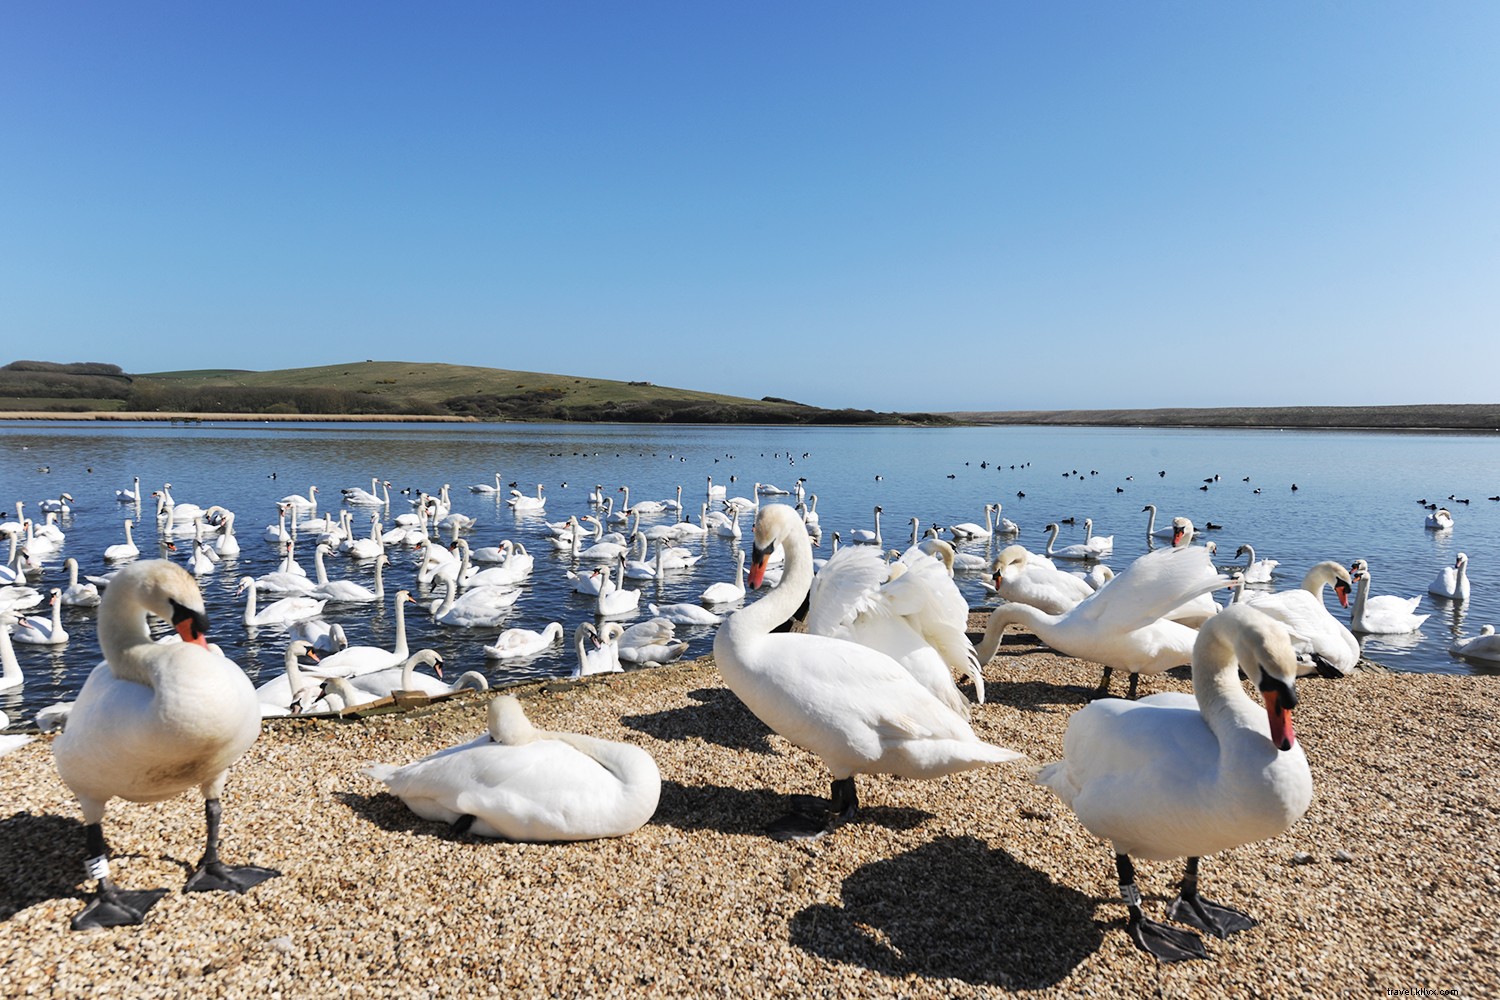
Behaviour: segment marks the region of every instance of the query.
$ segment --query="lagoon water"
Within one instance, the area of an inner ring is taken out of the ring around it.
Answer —
[[[170,482],[175,500],[233,509],[243,553],[202,580],[216,642],[256,680],[279,673],[286,641],[282,628],[246,629],[233,593],[238,576],[269,573],[278,559],[261,532],[276,519],[275,500],[319,486],[320,510],[338,510],[341,487],[368,487],[376,475],[393,483],[389,518],[408,509],[405,490],[434,492],[451,483],[453,509],[478,519],[467,536],[475,548],[518,539],[537,559],[533,576],[504,627],[563,623],[565,640],[529,664],[503,667],[482,653],[502,629],[456,629],[435,625],[425,610],[408,604],[410,647],[440,650],[448,677],[479,668],[495,683],[570,673],[576,661],[570,638],[577,624],[592,617],[592,600],[573,595],[565,575],[570,558],[551,551],[540,516],[518,516],[499,498],[469,492],[470,483],[514,482],[527,494],[544,484],[547,521],[589,512],[588,494],[597,483],[619,503],[623,484],[634,501],[682,497],[686,515],[697,518],[710,476],[733,496],[751,497],[757,481],[791,490],[799,476],[817,500],[826,556],[834,533],[872,527],[877,504],[885,546],[906,547],[915,517],[923,527],[984,520],[983,505],[998,501],[1032,551],[1046,548],[1045,524],[1069,518],[1058,544],[1081,541],[1085,516],[1116,543],[1109,564],[1118,570],[1147,550],[1145,503],[1157,505],[1159,527],[1176,514],[1224,526],[1198,535],[1217,544],[1220,564],[1231,564],[1238,544],[1250,542],[1260,557],[1279,560],[1274,587],[1295,587],[1313,562],[1368,560],[1375,594],[1422,595],[1419,611],[1432,615],[1417,634],[1366,638],[1365,656],[1394,670],[1465,673],[1479,670],[1448,655],[1449,644],[1500,620],[1500,503],[1486,498],[1500,494],[1500,436],[1249,430],[999,427],[936,429],[596,425],[225,423],[184,424],[0,421],[0,513],[22,500],[30,517],[43,499],[72,494],[64,548],[46,560],[39,588],[66,582],[62,560],[74,556],[85,574],[102,572],[104,547],[123,539],[122,521],[135,511],[114,498],[138,476],[146,496],[135,540],[147,555],[157,550],[152,490]],[[29,720],[39,707],[71,698],[98,658],[94,609],[69,609],[62,616],[71,641],[60,647],[15,646],[27,682],[22,690],[0,693],[0,710]],[[351,642],[392,645],[392,594],[415,583],[413,550],[392,550],[383,608],[329,605],[324,617],[343,624]],[[648,602],[694,601],[708,584],[734,575],[734,543],[711,534],[696,570],[643,586],[640,620]],[[1461,550],[1469,555],[1473,597],[1464,606],[1426,596],[1427,585]],[[1421,498],[1449,507],[1457,524],[1450,532],[1425,531]],[[338,555],[329,564],[330,577],[372,582],[371,567]],[[712,630],[678,628],[693,657],[711,651]],[[958,578],[971,606],[987,603],[980,572]],[[963,545],[962,550],[988,555],[1013,539]],[[312,548],[303,542],[297,556],[311,573]],[[356,533],[368,531],[368,514],[355,509]]]

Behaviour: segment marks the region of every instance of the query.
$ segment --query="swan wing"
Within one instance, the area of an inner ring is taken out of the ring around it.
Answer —
[[[879,552],[871,548],[847,547],[836,552],[813,579],[809,592],[806,625],[808,632],[820,635],[833,635],[840,626],[853,619],[865,601],[887,578],[889,570]]]
[[[1154,550],[1138,558],[1105,587],[1078,604],[1072,613],[1083,620],[1095,622],[1100,629],[1108,631],[1132,631],[1143,627],[1195,597],[1231,583],[1230,579],[1215,571],[1207,548],[1187,546]]]

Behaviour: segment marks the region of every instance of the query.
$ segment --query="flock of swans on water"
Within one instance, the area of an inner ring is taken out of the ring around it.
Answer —
[[[646,503],[614,505],[596,488],[589,513],[551,524],[556,545],[598,568],[574,575],[575,587],[594,588],[600,620],[577,629],[578,674],[618,669],[628,647],[645,663],[673,658],[673,622],[716,623],[714,659],[728,687],[771,729],[820,757],[832,775],[829,799],[801,796],[768,830],[776,838],[821,837],[857,814],[859,773],[926,779],[1018,759],[1020,753],[981,740],[970,725],[971,705],[954,674],[970,680],[975,702],[985,701],[983,669],[1010,624],[1021,624],[1058,652],[1103,664],[1102,697],[1116,668],[1131,673],[1130,699],[1099,697],[1069,719],[1062,758],[1036,776],[1070,806],[1087,829],[1113,846],[1130,933],[1138,946],[1164,961],[1207,956],[1197,932],[1145,917],[1131,859],[1188,859],[1179,895],[1166,912],[1171,922],[1223,937],[1254,925],[1246,914],[1198,895],[1200,857],[1277,836],[1303,815],[1311,799],[1311,773],[1292,724],[1300,677],[1348,675],[1360,656],[1356,637],[1323,603],[1330,584],[1358,632],[1401,632],[1421,626],[1414,599],[1371,595],[1368,563],[1319,562],[1296,589],[1274,593],[1246,586],[1275,569],[1249,550],[1233,577],[1221,572],[1185,517],[1157,530],[1152,506],[1147,531],[1167,541],[1116,573],[1062,570],[1059,561],[1088,567],[1112,553],[1112,535],[1058,550],[1056,524],[1046,554],[1008,545],[985,568],[1001,601],[976,649],[967,636],[968,605],[952,580],[961,552],[931,532],[902,552],[885,552],[876,508],[873,528],[824,560],[813,559],[817,503],[799,485],[794,504],[769,499],[775,488],[732,500],[712,492],[695,522],[640,529]],[[63,604],[97,604],[101,659],[72,703],[53,713],[55,765],[84,812],[88,874],[98,888],[74,928],[135,924],[165,890],[125,891],[113,883],[101,824],[110,798],[154,802],[197,787],[205,798],[206,850],[184,889],[243,892],[278,872],[219,859],[220,797],[230,768],[257,737],[262,715],[353,706],[399,691],[451,692],[435,651],[406,649],[403,609],[412,593],[398,590],[395,648],[347,645],[336,626],[313,626],[327,605],[381,602],[387,545],[420,547],[418,578],[447,592],[428,609],[436,621],[460,626],[499,621],[534,563],[519,543],[473,549],[461,533],[474,522],[450,508],[446,487],[384,531],[376,514],[368,537],[351,531],[349,515],[317,518],[316,488],[278,501],[282,521],[265,532],[284,555],[275,572],[241,579],[246,625],[288,625],[284,672],[258,687],[211,642],[198,578],[237,547],[232,512],[173,502],[168,485],[155,493],[162,557],[177,538],[193,540],[188,564],[139,558],[126,520],[125,542],[104,553],[118,570],[80,582],[69,558],[69,585],[51,590],[51,619],[18,615],[43,598],[26,581],[72,497],[44,503],[45,524],[17,515],[0,596],[5,685],[22,683],[11,642],[66,642],[59,613]],[[648,821],[657,807],[661,776],[650,754],[630,744],[535,729],[513,696],[491,698],[485,735],[411,763],[367,770],[420,815],[483,836],[542,841],[624,836]],[[737,538],[743,514],[753,513],[748,570],[742,549],[736,581],[692,604],[656,609],[631,646],[617,621],[628,577],[691,563],[694,552],[678,543],[713,531]],[[1165,693],[1134,700],[1136,678],[1190,663],[1194,694]],[[375,588],[328,578],[325,558],[340,550],[375,561]],[[563,629],[555,622],[542,633],[502,632],[492,655],[552,644]],[[1014,532],[992,504],[985,521],[947,528],[955,542]],[[1463,554],[1432,584],[1432,592],[1459,600],[1468,594]],[[371,488],[343,491],[349,508],[389,508],[389,484],[376,479]],[[722,617],[710,607],[773,581],[765,596]],[[295,538],[317,537],[313,577],[295,564]],[[512,489],[511,505],[541,513],[546,502],[540,485],[533,497]],[[172,623],[172,633],[153,639],[150,618]],[[606,539],[604,526],[631,523],[631,533]],[[681,513],[681,490],[658,510]],[[474,492],[502,492],[500,476]],[[139,503],[139,483],[118,498]],[[1227,588],[1234,596],[1222,606],[1211,595]],[[649,561],[637,538],[657,543]],[[459,679],[486,687],[482,673]],[[1262,700],[1246,695],[1241,672]]]

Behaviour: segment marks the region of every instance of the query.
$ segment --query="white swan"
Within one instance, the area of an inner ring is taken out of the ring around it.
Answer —
[[[647,611],[653,617],[664,618],[675,625],[702,626],[716,625],[722,623],[723,617],[697,604],[681,603],[659,606],[648,602]]]
[[[522,841],[574,841],[627,835],[642,826],[655,813],[660,793],[660,773],[649,753],[632,745],[575,734],[547,732],[533,727],[512,695],[494,697],[488,711],[488,733],[468,743],[452,747],[405,766],[371,765],[364,773],[381,782],[421,818],[446,823],[463,833]]]
[[[1170,525],[1160,529],[1155,528],[1155,522],[1157,511],[1156,505],[1148,504],[1142,508],[1142,512],[1148,512],[1147,536],[1151,538],[1171,541],[1174,536],[1174,528]]]
[[[498,636],[493,644],[483,646],[486,657],[505,660],[530,658],[544,652],[562,637],[563,628],[560,622],[550,622],[541,632],[522,628],[511,628],[504,631]]]
[[[873,509],[873,529],[867,529],[857,528],[850,531],[850,543],[857,545],[874,545],[879,546],[883,545],[880,529],[880,518],[883,508],[877,504]]]
[[[1017,752],[980,741],[964,718],[940,702],[897,661],[879,651],[845,640],[802,633],[775,633],[771,631],[789,619],[808,594],[813,577],[811,543],[793,508],[780,504],[763,507],[756,518],[750,584],[759,587],[771,553],[785,546],[785,573],[781,584],[754,603],[730,616],[715,634],[714,659],[728,686],[760,720],[785,738],[819,756],[833,775],[831,802],[813,814],[799,811],[771,826],[774,836],[818,836],[857,812],[856,773],[888,773],[910,778],[931,778],[1020,757]]]
[[[433,602],[430,610],[435,622],[446,626],[466,628],[494,627],[504,621],[522,594],[520,589],[486,586],[479,586],[468,589],[461,597],[457,596],[457,585],[453,577],[445,580],[446,591],[443,600]]]
[[[101,599],[97,585],[90,583],[80,583],[78,579],[79,568],[76,560],[70,557],[64,561],[64,566],[68,573],[68,584],[61,592],[61,603],[68,606],[89,607],[97,606]]]
[[[531,576],[534,568],[535,560],[527,551],[523,543],[506,539],[500,546],[503,553],[503,559],[499,563],[471,575],[465,582],[466,586],[499,586],[518,587]]]
[[[107,590],[99,611],[98,636],[104,659],[89,675],[53,748],[57,770],[80,803],[85,827],[89,876],[98,880],[98,896],[71,922],[74,929],[136,924],[164,891],[121,892],[110,879],[102,821],[109,799],[118,797],[137,802],[161,801],[196,786],[205,798],[206,852],[185,887],[187,891],[226,890],[240,892],[279,873],[267,868],[226,866],[218,857],[221,798],[229,768],[259,735],[260,718],[253,686],[239,666],[207,648],[207,622],[198,586],[183,568],[163,561],[144,561],[123,569]],[[182,642],[154,644],[147,625],[147,614],[171,621]]]
[[[523,494],[518,490],[512,489],[510,498],[505,501],[516,513],[538,513],[544,510],[546,501],[543,495],[544,486],[538,482],[536,489],[536,495],[533,497]]]
[[[235,514],[218,504],[207,509],[205,520],[216,528],[217,534],[210,543],[213,550],[220,557],[231,558],[239,555],[242,550],[234,530]]]
[[[1091,550],[1097,558],[1107,558],[1113,554],[1113,548],[1114,536],[1096,536],[1092,534],[1093,523],[1091,518],[1084,518],[1085,537],[1083,544]]]
[[[634,625],[624,630],[617,643],[618,656],[621,662],[639,665],[660,665],[680,659],[689,646],[687,642],[676,638],[674,625],[664,618],[654,618]]]
[[[1272,582],[1273,571],[1279,564],[1279,560],[1267,559],[1257,559],[1255,551],[1252,545],[1246,543],[1239,546],[1236,552],[1236,557],[1246,556],[1246,565],[1236,571],[1240,577],[1242,584],[1266,584]]]
[[[1000,551],[991,572],[996,594],[1009,602],[1029,605],[1049,614],[1063,615],[1092,594],[1095,590],[1082,578],[1058,569],[1048,561],[1040,561],[1021,545],[1011,545]]]
[[[1060,532],[1060,525],[1054,522],[1047,525],[1043,530],[1051,533],[1044,554],[1051,559],[1059,559],[1071,561],[1083,561],[1100,559],[1100,555],[1089,546],[1081,543],[1068,545],[1061,548],[1055,548],[1055,543]]]
[[[450,693],[457,687],[441,680],[444,661],[439,653],[432,649],[422,649],[411,654],[397,664],[377,670],[341,677],[352,687],[373,701],[386,697],[397,691],[415,691],[430,695]],[[431,666],[438,677],[416,672],[416,668],[423,665]]]
[[[627,616],[635,614],[639,607],[641,591],[625,588],[625,561],[622,557],[617,563],[617,576],[613,587],[602,587],[596,598],[595,612],[597,617],[602,618]]]
[[[278,505],[282,505],[295,511],[310,511],[316,509],[316,496],[319,489],[314,485],[309,488],[308,494],[304,496],[295,494],[286,496],[277,501]]]
[[[1188,859],[1179,897],[1168,908],[1168,917],[1223,937],[1254,925],[1244,913],[1202,899],[1198,893],[1199,857],[1279,836],[1303,815],[1311,802],[1312,782],[1306,758],[1295,736],[1290,712],[1296,705],[1296,659],[1284,632],[1251,607],[1237,605],[1204,624],[1192,655],[1194,694],[1164,693],[1133,702],[1111,699],[1094,702],[1071,716],[1065,738],[1065,759],[1041,769],[1036,779],[1067,803],[1090,833],[1112,842],[1122,896],[1129,911],[1127,930],[1139,947],[1165,961],[1207,957],[1199,935],[1145,919],[1131,856],[1153,860]],[[1265,700],[1262,707],[1246,695],[1237,673],[1242,670]]]
[[[1105,668],[1096,696],[1106,695],[1113,668],[1131,671],[1129,696],[1134,697],[1140,673],[1155,675],[1190,662],[1196,633],[1190,628],[1160,617],[1195,596],[1229,584],[1231,580],[1215,572],[1206,548],[1160,548],[1138,558],[1107,585],[1063,615],[1050,615],[1023,604],[1004,604],[992,612],[985,635],[977,650],[980,662],[986,664],[1000,644],[1006,624],[1018,623],[1032,630],[1046,645],[1063,654],[1100,663]]]
[[[372,645],[352,645],[334,654],[322,658],[319,663],[319,673],[326,675],[352,676],[377,670],[402,663],[409,655],[405,618],[405,603],[416,603],[408,591],[402,590],[397,592],[394,602],[395,620],[395,635],[393,647],[389,650]]]
[[[288,644],[283,657],[284,671],[255,687],[261,717],[285,716],[292,713],[296,696],[310,686],[315,686],[314,680],[321,683],[322,677],[314,679],[302,673],[299,657],[306,656],[316,662],[318,655],[309,641],[302,639],[295,639]]]
[[[1241,587],[1234,603],[1249,604],[1279,622],[1288,629],[1295,647],[1307,648],[1313,662],[1301,664],[1300,673],[1306,675],[1316,671],[1348,676],[1355,668],[1360,658],[1360,647],[1353,633],[1326,609],[1323,594],[1324,588],[1331,584],[1341,605],[1347,607],[1352,584],[1348,570],[1335,560],[1327,560],[1310,567],[1298,589],[1271,593],[1251,591]]]
[[[977,701],[984,701],[984,682],[975,653],[966,636],[968,607],[941,560],[918,549],[908,550],[897,563],[887,565],[872,548],[849,546],[831,558],[810,584],[806,625],[808,633],[849,640],[889,655],[942,704],[966,719],[970,713],[969,705],[953,681],[952,669],[963,673],[975,683]]]
[[[1477,635],[1469,638],[1455,641],[1449,648],[1450,654],[1468,660],[1476,660],[1486,664],[1500,664],[1500,635],[1496,635],[1495,627],[1487,624],[1481,627]]]
[[[306,619],[317,617],[323,610],[327,600],[303,595],[294,595],[279,599],[263,608],[258,608],[256,580],[247,576],[239,579],[235,595],[246,594],[246,604],[242,619],[245,625],[255,627],[286,625]]]
[[[993,516],[994,508],[992,504],[985,504],[984,509],[987,524],[981,526],[973,522],[962,522],[951,525],[947,529],[954,540],[988,540],[993,534],[994,521]]]
[[[493,495],[502,492],[504,488],[500,472],[494,472],[494,481],[493,485],[487,484],[475,484],[468,487],[472,493]]]
[[[321,543],[315,547],[315,572],[317,584],[310,594],[313,598],[321,598],[334,603],[367,603],[379,601],[383,595],[375,590],[348,579],[338,580],[330,580],[327,574],[325,563],[325,555],[332,553],[332,547],[326,543]],[[377,559],[377,576],[379,573],[379,565]]]
[[[389,506],[389,482],[380,480],[379,477],[372,477],[370,490],[365,490],[361,487],[345,488],[341,491],[344,501],[350,505],[361,506]],[[377,489],[382,491],[383,495],[376,493]]]
[[[10,640],[11,620],[6,616],[0,616],[0,691],[15,691],[24,686],[25,678]]]
[[[702,591],[699,599],[702,604],[709,605],[732,603],[743,599],[746,595],[744,570],[746,557],[744,549],[736,547],[736,570],[734,582],[719,581],[711,584]]]
[[[575,631],[574,642],[577,660],[571,676],[575,678],[594,674],[619,672],[623,671],[618,654],[618,641],[624,630],[618,622],[607,622],[600,628],[587,621],[580,624]],[[593,642],[594,648],[588,648],[589,641]]]
[[[15,623],[12,629],[12,637],[14,641],[32,645],[61,645],[67,643],[70,637],[61,622],[61,589],[55,588],[50,591],[49,601],[52,611],[50,619],[45,619],[34,617],[21,617]]]
[[[28,734],[12,734],[0,732],[0,756],[7,754],[33,741],[34,737]],[[5,730],[10,724],[9,718],[4,712],[0,712],[0,731]]]
[[[1459,601],[1468,601],[1471,589],[1466,570],[1468,558],[1465,553],[1459,552],[1453,566],[1443,568],[1429,586],[1428,593],[1434,596]]]
[[[133,520],[127,519],[123,523],[124,527],[125,541],[106,547],[103,557],[106,561],[114,562],[138,558],[140,552],[132,537]]]
[[[1414,613],[1421,597],[1403,598],[1391,595],[1368,596],[1372,576],[1366,561],[1360,558],[1351,565],[1350,572],[1357,589],[1351,609],[1351,630],[1356,633],[1377,634],[1404,634],[1418,630],[1430,615]]]
[[[140,500],[140,482],[139,477],[133,477],[132,483],[132,487],[125,489],[119,489],[115,490],[115,495],[117,502],[131,504],[139,504]]]
[[[319,657],[332,654],[348,648],[349,644],[342,625],[337,623],[329,623],[320,619],[305,619],[291,625],[286,632],[290,640],[302,640],[308,642]]]
[[[1427,515],[1424,520],[1424,526],[1427,530],[1442,531],[1450,530],[1454,524],[1454,520],[1450,511],[1445,508],[1440,508]]]

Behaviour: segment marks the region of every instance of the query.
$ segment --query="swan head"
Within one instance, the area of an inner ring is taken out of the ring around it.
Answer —
[[[191,574],[184,568],[166,560],[150,560],[136,563],[121,570],[104,593],[101,616],[107,616],[112,607],[127,602],[147,612],[170,622],[182,641],[207,648],[208,621],[200,588]]]
[[[1268,717],[1271,741],[1280,751],[1289,751],[1297,743],[1291,714],[1298,702],[1295,684],[1298,671],[1298,662],[1287,630],[1263,613],[1248,605],[1236,604],[1227,608],[1202,626],[1194,650],[1195,662],[1216,643],[1227,644],[1243,673],[1261,693]]]
[[[1455,561],[1455,569],[1462,570],[1466,565],[1468,558],[1466,554],[1462,552],[1457,554]]]
[[[301,639],[292,641],[288,646],[286,652],[287,659],[294,660],[300,657],[306,657],[314,662],[318,662],[319,656],[310,642]]]
[[[1194,526],[1191,520],[1185,517],[1178,516],[1173,518],[1172,525],[1172,547],[1179,547],[1191,543],[1194,533]]]
[[[1029,553],[1022,545],[1010,545],[1001,550],[991,568],[991,573],[997,590],[1000,585],[1007,570],[1015,566],[1018,570],[1024,570]]]
[[[413,653],[409,661],[413,666],[424,665],[430,665],[439,678],[443,677],[443,660],[440,654],[434,649],[426,648]]]
[[[777,544],[800,533],[802,539],[807,537],[800,519],[793,508],[783,504],[770,504],[761,508],[756,517],[753,535],[751,565],[747,581],[752,589],[757,589],[762,585],[767,567],[775,553]]]

